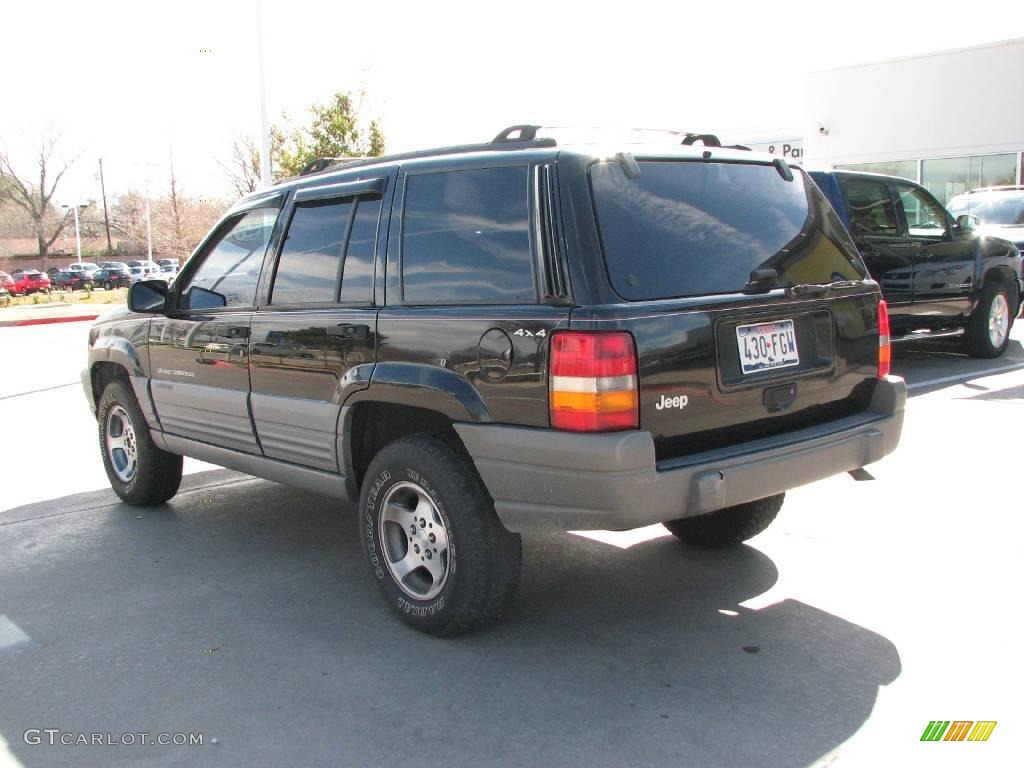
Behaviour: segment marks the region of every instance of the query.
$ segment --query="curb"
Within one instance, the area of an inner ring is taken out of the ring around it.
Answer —
[[[90,315],[71,316],[65,317],[39,318],[24,319],[20,320],[0,321],[0,327],[16,327],[38,325],[96,320],[99,316],[98,314],[92,314]]]

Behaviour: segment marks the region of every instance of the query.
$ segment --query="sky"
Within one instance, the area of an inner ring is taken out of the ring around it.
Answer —
[[[901,4],[878,0],[752,3],[618,2],[503,4],[456,0],[351,2],[306,0],[263,0],[266,98],[271,122],[280,123],[282,111],[301,121],[311,103],[327,100],[336,89],[361,94],[361,114],[381,121],[389,152],[491,139],[503,126],[526,122],[560,126],[653,127],[716,133],[731,140],[793,138],[802,113],[802,79],[807,72],[1024,36],[1024,5],[986,0]],[[89,3],[4,0],[4,66],[0,81],[0,145],[27,170],[40,133],[50,128],[61,133],[60,154],[78,158],[57,195],[63,201],[98,199],[97,160],[103,158],[108,195],[149,186],[154,195],[166,192],[170,156],[186,196],[230,198],[228,180],[216,161],[227,159],[233,137],[259,134],[258,1],[213,0],[154,3],[95,0]]]

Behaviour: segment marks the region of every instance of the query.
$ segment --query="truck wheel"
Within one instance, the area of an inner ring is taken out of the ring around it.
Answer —
[[[1008,346],[1010,329],[1012,325],[1009,291],[1005,285],[991,280],[983,288],[979,303],[969,318],[964,337],[964,349],[971,357],[986,358],[1000,357]]]
[[[360,502],[360,532],[369,565],[387,602],[404,622],[416,629],[439,637],[462,634],[498,619],[518,588],[522,555],[520,535],[507,532],[497,517],[491,499],[471,462],[447,443],[430,435],[414,435],[396,440],[377,453],[365,475]]]
[[[737,545],[751,538],[766,529],[775,518],[782,506],[786,494],[780,494],[700,515],[667,522],[663,525],[675,536],[686,543],[703,547],[719,548]]]
[[[115,493],[127,503],[138,506],[145,506],[163,503],[173,497],[179,488],[182,476],[182,457],[162,450],[153,443],[150,432],[129,384],[122,380],[114,380],[104,389],[98,408],[98,426],[100,447],[107,476]]]

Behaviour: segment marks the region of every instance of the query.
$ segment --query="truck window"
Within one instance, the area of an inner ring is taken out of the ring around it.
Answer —
[[[899,231],[898,223],[887,185],[883,182],[856,178],[844,180],[847,202],[847,211],[853,236],[874,235],[896,235]]]

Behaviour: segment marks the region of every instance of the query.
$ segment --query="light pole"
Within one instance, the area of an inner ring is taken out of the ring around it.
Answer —
[[[262,188],[267,188],[271,186],[272,181],[269,125],[267,115],[266,92],[264,64],[263,6],[264,1],[260,0],[257,5],[257,48],[260,110],[260,176]]]
[[[147,184],[145,194],[145,210],[147,233],[147,259],[152,262],[152,238],[151,225],[150,204],[148,190],[148,182]]]
[[[72,209],[74,218],[76,241],[77,262],[81,263],[82,259],[81,246],[80,225],[79,220],[79,210],[87,208],[90,203],[76,203],[73,205],[61,205],[64,210]]]

